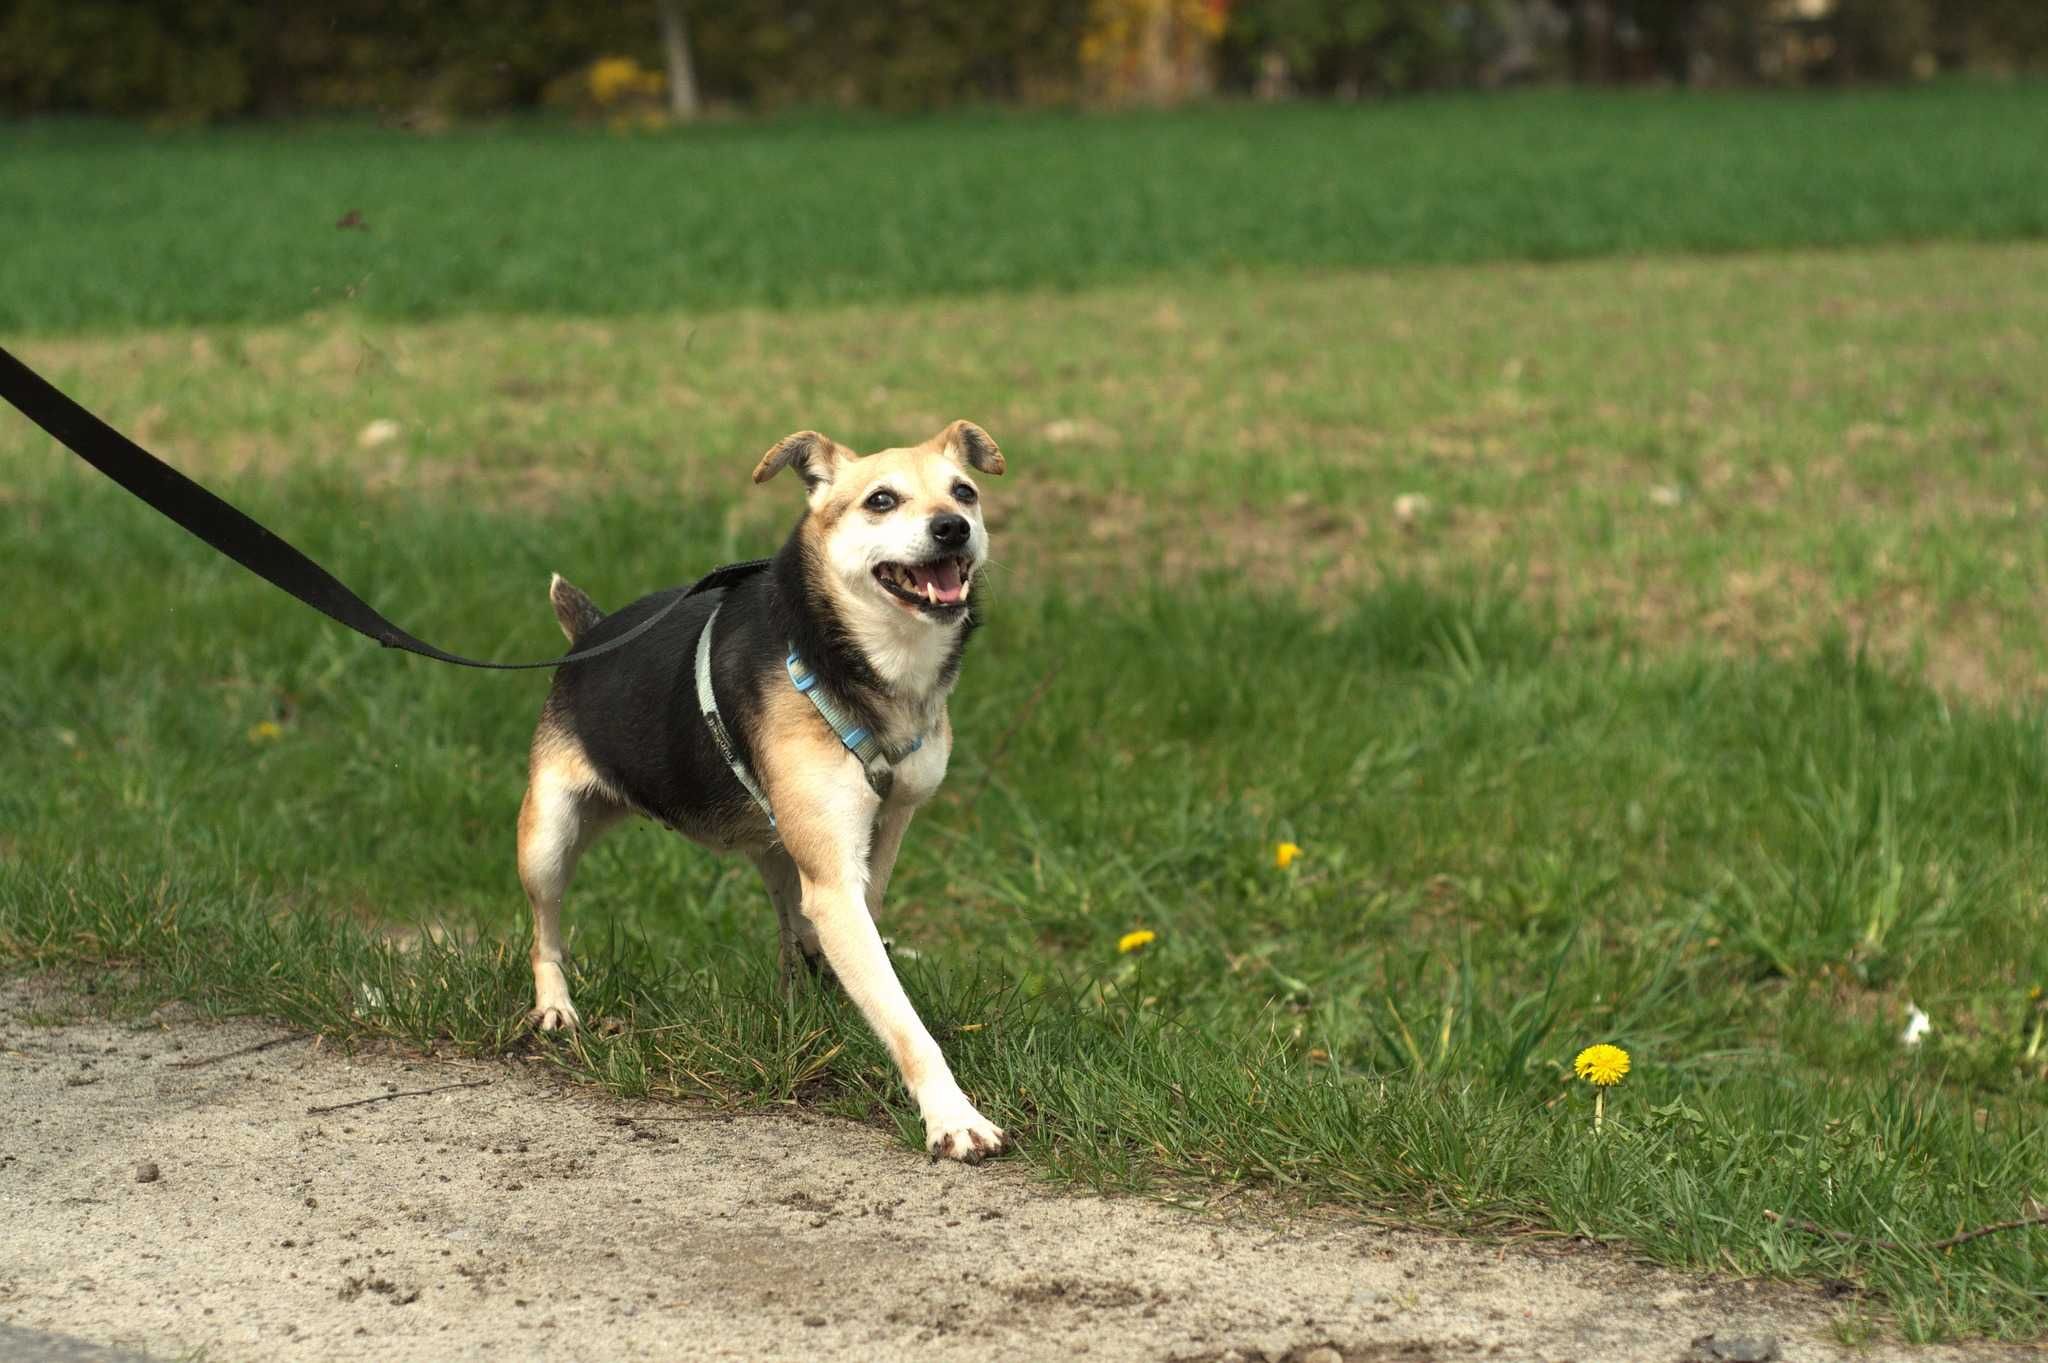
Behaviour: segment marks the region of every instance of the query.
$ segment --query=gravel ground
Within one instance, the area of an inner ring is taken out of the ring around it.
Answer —
[[[2015,1358],[2016,1350],[1866,1348],[1851,1356],[1832,1344],[1816,1293],[1646,1270],[1603,1251],[1490,1246],[1331,1221],[1222,1220],[1132,1198],[1104,1199],[1047,1190],[1017,1158],[977,1168],[929,1164],[875,1130],[797,1115],[735,1115],[618,1100],[563,1085],[531,1065],[346,1056],[268,1024],[96,1019],[53,984],[0,980],[0,1094],[8,1134],[0,1154],[0,1360],[264,1360],[785,1359],[1085,1359],[1220,1363],[1224,1360],[1684,1360],[1697,1336],[1774,1335],[1786,1360]]]

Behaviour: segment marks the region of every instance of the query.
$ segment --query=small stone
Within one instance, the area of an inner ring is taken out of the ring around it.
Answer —
[[[400,436],[402,429],[397,421],[387,418],[378,418],[365,425],[359,434],[358,441],[360,446],[365,449],[374,449],[390,443]]]
[[[152,1183],[160,1180],[161,1174],[159,1166],[154,1161],[144,1161],[137,1164],[134,1171],[134,1178],[137,1183]]]
[[[1341,1354],[1334,1346],[1322,1345],[1309,1351],[1301,1356],[1301,1363],[1345,1363]]]

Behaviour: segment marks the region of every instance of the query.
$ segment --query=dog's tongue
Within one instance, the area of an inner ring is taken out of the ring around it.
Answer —
[[[928,585],[939,602],[954,602],[963,598],[962,581],[957,560],[948,558],[934,563],[913,566],[910,570],[921,594]]]

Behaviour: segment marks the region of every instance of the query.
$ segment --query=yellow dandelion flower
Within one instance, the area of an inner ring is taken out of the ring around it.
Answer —
[[[276,721],[265,720],[251,727],[248,733],[249,742],[256,743],[275,741],[282,737],[283,729]]]
[[[1603,1127],[1605,1089],[1619,1083],[1630,1070],[1630,1058],[1627,1052],[1614,1045],[1602,1043],[1584,1049],[1574,1059],[1574,1069],[1578,1077],[1595,1086],[1594,1130],[1597,1134]]]
[[[1139,929],[1124,934],[1118,940],[1117,949],[1120,954],[1125,954],[1142,948],[1157,940],[1157,933],[1148,929]]]
[[[1579,1078],[1600,1087],[1606,1087],[1619,1083],[1630,1070],[1630,1058],[1627,1052],[1612,1044],[1598,1044],[1581,1051],[1574,1060],[1574,1069]]]
[[[1299,845],[1292,842],[1281,842],[1275,847],[1274,862],[1275,869],[1286,870],[1301,854],[1303,849]]]

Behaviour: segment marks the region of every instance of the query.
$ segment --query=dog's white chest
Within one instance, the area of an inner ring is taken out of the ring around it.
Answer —
[[[851,632],[860,651],[878,677],[893,690],[906,695],[928,695],[938,687],[940,675],[956,650],[957,632],[936,628],[924,621],[885,617],[881,621],[854,620]],[[894,616],[902,615],[891,608]]]
[[[908,755],[894,766],[895,783],[891,793],[891,800],[922,804],[938,789],[945,776],[950,752],[950,735],[943,730],[931,735],[918,750]]]

